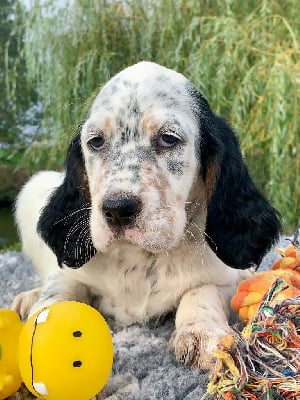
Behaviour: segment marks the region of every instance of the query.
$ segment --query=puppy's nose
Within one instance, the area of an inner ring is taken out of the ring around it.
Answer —
[[[104,200],[102,206],[102,212],[108,224],[115,226],[123,226],[131,224],[141,209],[141,202],[139,199],[132,197],[115,197],[109,198]]]

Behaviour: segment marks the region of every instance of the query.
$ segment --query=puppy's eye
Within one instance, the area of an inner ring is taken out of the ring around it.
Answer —
[[[159,136],[157,140],[157,145],[162,148],[171,148],[173,147],[180,142],[180,139],[178,137],[168,134],[163,134]]]
[[[96,136],[92,138],[87,142],[89,147],[93,150],[95,151],[99,151],[103,149],[104,145],[105,142],[103,137],[101,136]]]

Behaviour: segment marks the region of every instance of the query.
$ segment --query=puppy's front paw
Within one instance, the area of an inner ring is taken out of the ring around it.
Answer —
[[[15,311],[19,314],[22,319],[24,319],[28,316],[29,312],[33,306],[38,300],[40,296],[41,292],[41,288],[36,288],[19,294],[15,297],[11,306],[11,309]]]
[[[171,338],[171,345],[174,347],[176,359],[181,363],[188,366],[197,366],[202,369],[210,369],[214,366],[213,355],[220,338],[228,334],[229,331],[218,330],[210,331],[203,328],[203,324],[197,323],[192,323],[185,326],[179,326],[173,334]]]

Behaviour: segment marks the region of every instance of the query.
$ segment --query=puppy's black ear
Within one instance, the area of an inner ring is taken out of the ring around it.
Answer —
[[[37,228],[39,233],[43,239],[56,255],[58,263],[61,267],[63,263],[72,268],[79,268],[95,255],[96,251],[92,243],[89,224],[90,214],[90,196],[85,175],[83,159],[80,140],[80,132],[78,132],[72,141],[69,147],[66,160],[66,170],[63,182],[51,195],[46,206],[44,208],[39,219]]]
[[[235,268],[244,269],[259,264],[263,256],[266,252],[278,238],[281,228],[278,214],[275,210],[256,188],[250,177],[242,156],[238,140],[232,129],[225,120],[214,115],[211,111],[205,99],[198,93],[197,97],[199,106],[198,117],[200,124],[199,153],[201,172],[207,191],[207,204],[206,239],[210,246],[221,260],[228,265]]]

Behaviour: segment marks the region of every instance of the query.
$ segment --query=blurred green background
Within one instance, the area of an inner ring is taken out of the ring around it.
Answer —
[[[300,47],[300,0],[250,0],[176,0],[162,1],[156,0],[117,1],[113,0],[33,1],[2,0],[0,7],[0,36],[3,44],[0,48],[0,201],[11,201],[20,183],[17,177],[25,177],[37,170],[48,168],[61,169],[69,140],[79,123],[85,118],[90,105],[102,85],[113,75],[125,67],[141,60],[151,60],[183,73],[201,90],[210,103],[213,110],[229,119],[239,136],[246,161],[255,182],[282,215],[284,232],[292,233],[300,219]],[[5,169],[10,171],[5,183]]]

